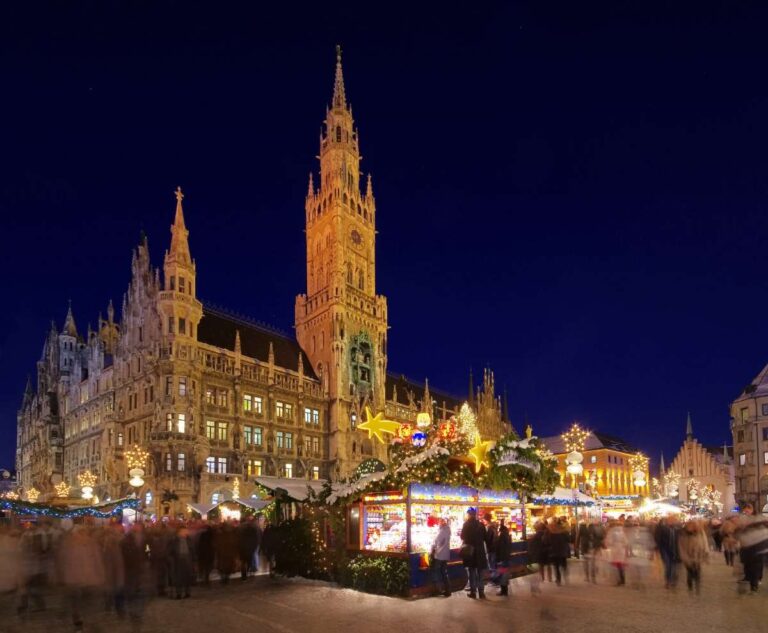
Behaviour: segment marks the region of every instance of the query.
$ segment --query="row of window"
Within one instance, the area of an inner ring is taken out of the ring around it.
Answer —
[[[738,456],[738,462],[739,466],[743,466],[747,465],[747,453],[740,453]],[[763,464],[768,465],[768,451],[764,451],[763,456]]]
[[[187,280],[182,276],[178,276],[178,292],[183,293],[194,294],[193,289],[193,282],[190,278],[188,285],[187,284]],[[176,277],[172,275],[169,280],[169,284],[170,286],[169,290],[173,291],[177,290]]]
[[[169,316],[167,321],[168,325],[167,330],[169,334],[174,334],[177,330],[179,334],[189,334],[190,336],[194,336],[194,327],[192,322],[187,323],[187,320],[183,317],[179,317]]]
[[[746,436],[744,430],[737,430],[737,442],[745,442],[745,436],[747,441],[752,441],[752,435]],[[768,441],[768,427],[762,428],[762,441]],[[767,405],[763,405],[764,407]]]

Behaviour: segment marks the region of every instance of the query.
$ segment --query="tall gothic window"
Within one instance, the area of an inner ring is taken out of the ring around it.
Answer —
[[[342,135],[341,128],[342,127],[338,126],[336,128],[336,142],[341,142]]]
[[[358,270],[358,287],[360,290],[364,290],[364,274],[362,270]]]

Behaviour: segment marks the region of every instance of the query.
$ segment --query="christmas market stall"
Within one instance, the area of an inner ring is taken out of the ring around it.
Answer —
[[[403,491],[375,492],[366,494],[347,508],[347,545],[349,549],[367,555],[391,556],[407,560],[410,577],[409,588],[412,595],[432,590],[432,582],[429,553],[438,531],[440,521],[445,519],[451,530],[451,559],[448,566],[450,579],[456,589],[466,584],[466,576],[459,553],[461,545],[460,531],[468,510],[474,507],[480,516],[491,515],[495,522],[503,518],[510,531],[513,547],[513,564],[525,565],[524,510],[516,493],[476,489],[463,486],[452,487],[443,485],[411,483]]]
[[[580,519],[595,518],[600,518],[600,505],[596,500],[576,489],[565,488],[557,486],[551,494],[533,495],[526,506],[527,513],[526,518],[526,531],[532,533],[536,522],[552,517],[564,517]]]
[[[319,498],[326,504],[325,516],[340,515],[341,533],[333,537],[337,550],[344,549],[333,564],[325,553],[320,556],[325,567],[336,568],[336,576],[353,587],[371,592],[423,595],[434,591],[429,554],[441,520],[446,520],[451,529],[449,577],[454,588],[464,586],[466,573],[459,555],[461,544],[460,532],[468,510],[474,508],[479,518],[489,517],[496,530],[503,518],[512,542],[512,565],[524,570],[526,555],[524,495],[545,493],[552,490],[558,480],[554,462],[541,448],[529,428],[524,439],[520,439],[512,432],[496,440],[484,440],[474,425],[474,415],[468,405],[464,403],[458,417],[443,421],[433,426],[429,414],[420,413],[415,426],[383,419],[383,412],[375,416],[366,408],[366,421],[356,427],[389,446],[389,465],[365,461],[350,480],[329,484]]]

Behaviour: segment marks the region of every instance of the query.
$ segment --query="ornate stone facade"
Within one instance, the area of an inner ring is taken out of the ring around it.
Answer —
[[[52,324],[38,366],[37,389],[28,384],[18,416],[17,468],[20,485],[25,491],[34,486],[50,497],[54,484],[63,479],[77,489],[77,475],[88,469],[97,475],[96,496],[119,498],[131,492],[123,454],[128,448],[138,444],[150,452],[145,486],[139,491],[148,509],[162,515],[184,512],[188,503],[207,503],[216,495],[231,495],[237,477],[241,497],[253,494],[258,476],[337,478],[349,476],[360,461],[372,457],[387,460],[387,448],[355,430],[367,406],[403,421],[412,421],[423,409],[442,419],[457,411],[461,401],[387,371],[387,299],[376,293],[375,272],[376,207],[369,175],[363,194],[360,185],[358,136],[345,95],[341,62],[338,56],[333,96],[320,143],[320,187],[314,188],[312,175],[306,201],[307,291],[295,299],[296,340],[269,327],[199,302],[196,264],[191,255],[180,189],[177,193],[175,216],[161,271],[152,267],[146,236],[133,252],[130,281],[118,323],[111,302],[96,331],[79,334],[70,308],[61,333]],[[492,438],[509,428],[494,389],[493,375],[488,370],[475,398],[480,428]]]
[[[691,420],[689,414],[686,432],[686,439],[668,469],[680,475],[679,486],[679,500],[686,503],[691,501],[689,497],[689,481],[694,480],[703,486],[720,493],[720,501],[725,512],[729,512],[736,506],[734,477],[735,471],[729,447],[709,448],[702,445],[694,438]]]

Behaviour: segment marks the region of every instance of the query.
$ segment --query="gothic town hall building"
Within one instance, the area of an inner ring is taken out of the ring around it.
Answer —
[[[41,500],[54,496],[53,486],[63,480],[77,490],[79,473],[89,470],[98,477],[94,492],[101,499],[125,497],[132,492],[123,452],[137,444],[149,452],[144,488],[138,491],[149,511],[159,515],[183,513],[189,503],[207,503],[216,495],[231,496],[236,481],[242,497],[251,496],[258,478],[340,479],[349,476],[360,462],[371,457],[387,461],[387,448],[355,430],[366,406],[401,421],[414,421],[418,411],[430,411],[437,420],[456,412],[462,401],[388,372],[388,318],[386,297],[376,293],[376,209],[370,175],[362,189],[358,137],[346,99],[340,57],[338,53],[334,89],[321,140],[319,188],[310,177],[306,203],[306,292],[295,299],[296,340],[256,322],[201,303],[180,190],[176,192],[175,216],[161,271],[152,266],[145,236],[135,249],[131,264],[131,278],[118,320],[111,302],[96,331],[79,332],[70,306],[61,331],[52,323],[37,365],[37,385],[28,382],[18,415],[16,468],[22,492],[34,487],[42,493]],[[497,437],[509,427],[488,369],[476,394],[470,379],[469,400],[477,411],[479,428],[484,437]]]

